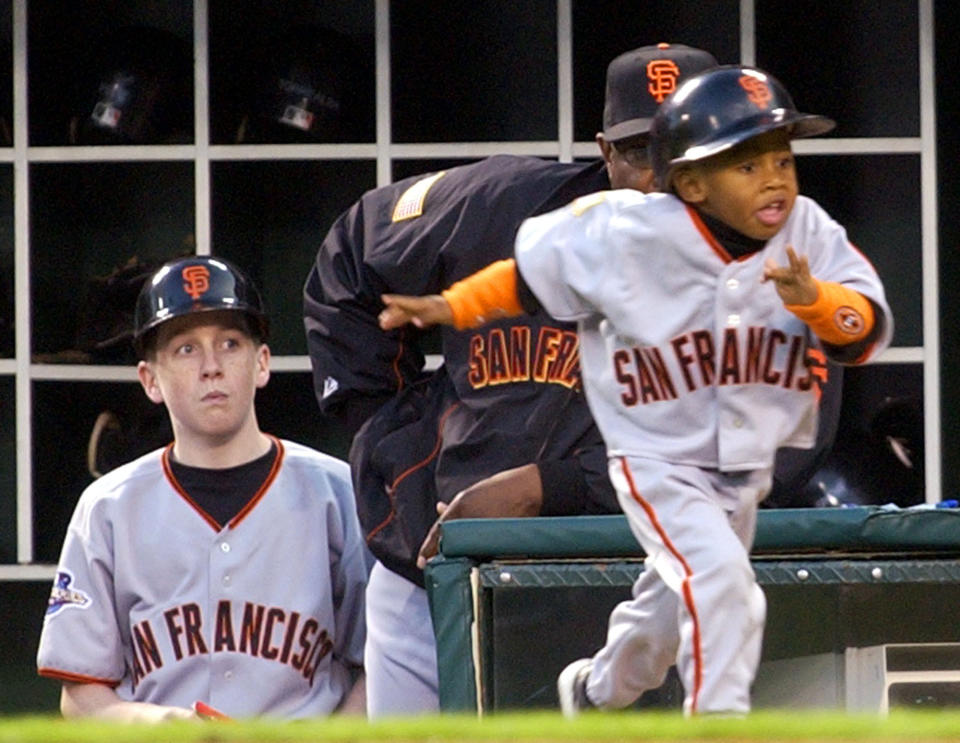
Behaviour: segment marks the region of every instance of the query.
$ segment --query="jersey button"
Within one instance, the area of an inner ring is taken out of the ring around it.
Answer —
[[[227,553],[231,550],[230,545],[226,542],[221,542],[220,547],[221,551],[225,553]]]
[[[229,586],[231,582],[231,576],[229,575],[225,575],[222,580],[222,582],[225,586]]]
[[[726,281],[726,287],[732,291],[735,290],[739,287],[739,280],[732,278]]]
[[[229,680],[232,678],[233,674],[232,670],[228,670],[224,672],[224,679]]]
[[[744,423],[743,419],[739,417],[738,417],[733,420],[733,426],[738,429],[742,427]]]
[[[737,327],[740,323],[740,318],[739,314],[730,314],[727,318],[727,325],[733,327]]]

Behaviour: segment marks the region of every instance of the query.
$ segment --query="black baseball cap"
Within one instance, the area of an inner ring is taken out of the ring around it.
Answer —
[[[679,80],[718,65],[717,60],[706,51],[679,44],[661,43],[632,50],[617,56],[608,66],[603,117],[603,135],[609,142],[648,133],[653,118],[660,103],[676,88]]]

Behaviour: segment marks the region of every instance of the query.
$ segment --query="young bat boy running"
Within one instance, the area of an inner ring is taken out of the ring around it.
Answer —
[[[580,197],[566,207],[525,221],[517,234],[515,258],[497,262],[439,295],[420,297],[383,295],[382,328],[442,323],[464,328],[543,307],[556,318],[578,322],[583,378],[588,403],[607,446],[610,476],[633,533],[647,555],[646,568],[634,586],[633,597],[612,611],[606,645],[595,656],[570,663],[557,680],[561,705],[568,716],[587,706],[623,708],[660,683],[675,662],[685,689],[685,712],[744,713],[750,708],[749,693],[760,654],[766,604],[749,562],[758,503],[768,491],[777,447],[812,447],[816,435],[818,386],[826,356],[845,365],[866,362],[889,344],[893,321],[877,273],[837,224],[814,201],[799,195],[790,139],[823,133],[834,126],[828,118],[798,113],[787,91],[771,76],[753,67],[723,66],[689,78],[659,108],[651,129],[650,154],[662,193],[646,195],[625,189]]]

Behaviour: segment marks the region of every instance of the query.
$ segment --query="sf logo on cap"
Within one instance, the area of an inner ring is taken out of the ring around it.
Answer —
[[[661,102],[677,88],[677,80],[680,74],[679,69],[674,61],[669,59],[658,59],[648,63],[646,69],[649,81],[648,88],[651,95],[659,104]]]
[[[195,300],[198,300],[201,295],[209,289],[209,271],[207,267],[202,265],[193,265],[185,267],[182,271],[182,277],[184,280],[184,291]]]
[[[766,109],[772,99],[772,95],[768,86],[765,81],[753,76],[744,75],[739,78],[739,83],[746,92],[749,100],[760,109]]]

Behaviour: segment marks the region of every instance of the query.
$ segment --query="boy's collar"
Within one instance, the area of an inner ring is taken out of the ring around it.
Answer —
[[[706,226],[721,245],[735,258],[755,253],[763,249],[767,241],[753,238],[743,234],[722,221],[705,213],[700,209],[694,206],[698,215]]]

